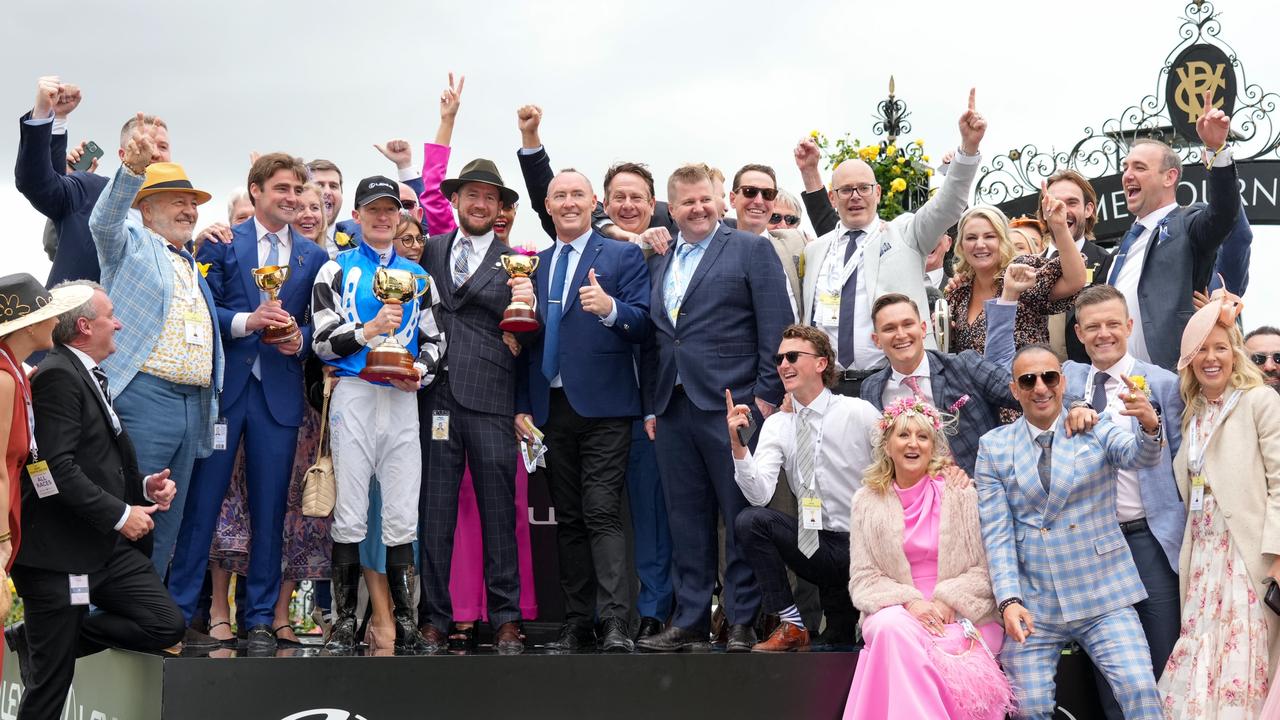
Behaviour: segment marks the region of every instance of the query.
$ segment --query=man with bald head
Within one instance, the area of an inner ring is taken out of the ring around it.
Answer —
[[[597,201],[587,177],[574,170],[563,170],[549,183],[545,205],[557,231],[554,245],[540,254],[540,272],[535,275],[536,306],[542,330],[521,338],[527,367],[517,391],[516,434],[528,438],[531,424],[546,433],[548,483],[556,510],[560,582],[565,601],[565,621],[552,649],[566,653],[595,646],[595,621],[600,621],[601,649],[607,652],[629,652],[634,648],[627,623],[631,605],[620,501],[627,470],[633,420],[642,414],[633,352],[648,334],[649,274],[638,246],[611,240],[592,229],[592,213]]]
[[[845,160],[833,172],[829,197],[839,216],[837,227],[806,247],[801,322],[824,328],[837,350],[838,381],[835,392],[856,396],[862,380],[884,359],[884,353],[872,341],[871,309],[877,297],[894,291],[910,297],[919,307],[928,307],[924,280],[925,260],[948,227],[958,221],[966,206],[970,187],[980,159],[978,149],[988,124],[975,108],[974,93],[971,89],[968,107],[958,122],[962,139],[950,172],[940,191],[915,213],[905,213],[886,223],[877,216],[882,191],[869,164],[857,159]],[[926,337],[927,347],[937,349],[933,334]]]

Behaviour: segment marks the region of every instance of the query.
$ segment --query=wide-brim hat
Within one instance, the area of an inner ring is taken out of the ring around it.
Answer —
[[[46,290],[34,277],[26,273],[18,273],[0,277],[0,337],[76,308],[88,301],[93,295],[94,289],[87,285],[74,285],[59,287],[51,291]]]
[[[457,178],[443,180],[440,185],[441,192],[447,198],[457,191],[466,183],[477,182],[492,185],[499,190],[501,200],[508,205],[512,205],[519,200],[519,194],[504,185],[495,163],[486,159],[476,159],[465,165]]]
[[[180,165],[170,162],[151,163],[147,168],[143,185],[134,198],[134,204],[147,196],[165,192],[185,192],[194,194],[197,198],[197,204],[202,204],[212,199],[210,193],[195,188]]]
[[[1189,365],[1206,341],[1215,326],[1220,325],[1225,328],[1230,328],[1243,309],[1243,302],[1239,297],[1220,288],[1214,294],[1208,303],[1195,312],[1187,324],[1182,335],[1177,369],[1181,370]]]

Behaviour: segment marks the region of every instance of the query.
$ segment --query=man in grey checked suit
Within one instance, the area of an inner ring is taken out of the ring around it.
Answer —
[[[993,590],[1011,642],[1005,644],[1000,659],[1016,690],[1020,717],[1050,719],[1054,712],[1054,676],[1063,646],[1073,640],[1079,642],[1108,680],[1127,718],[1162,718],[1147,642],[1133,604],[1147,596],[1116,518],[1116,470],[1155,466],[1163,444],[1160,420],[1147,397],[1127,379],[1121,414],[1138,419],[1140,430],[1136,436],[1104,415],[1091,430],[1072,433],[1061,405],[1065,387],[1060,364],[1048,347],[1030,344],[1014,356],[1011,389],[1025,413],[1017,422],[991,430],[980,441],[975,480]]]

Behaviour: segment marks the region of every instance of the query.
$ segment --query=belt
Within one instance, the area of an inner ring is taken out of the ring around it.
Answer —
[[[843,370],[838,375],[838,379],[844,381],[858,381],[863,380],[878,372],[878,369],[872,369],[870,370]]]
[[[1124,534],[1130,534],[1142,531],[1147,531],[1149,528],[1146,518],[1139,518],[1131,521],[1120,522],[1120,528]]]

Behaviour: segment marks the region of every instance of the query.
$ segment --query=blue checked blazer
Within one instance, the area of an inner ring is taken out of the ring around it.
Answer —
[[[1017,306],[988,301],[986,307],[989,332],[985,356],[970,349],[957,354],[949,354],[927,349],[933,405],[945,411],[966,394],[971,398],[957,413],[955,432],[948,440],[956,464],[973,476],[979,437],[1000,424],[998,408],[1021,409],[1010,389],[1011,377],[1009,367],[1015,351],[1013,329]],[[892,367],[887,366],[863,381],[860,393],[862,398],[883,411],[883,392],[893,373]]]
[[[1037,466],[1041,448],[1032,440],[1025,417],[987,433],[980,441],[975,477],[983,535],[996,601],[1019,596],[1036,621],[1063,623],[1099,616],[1141,601],[1148,597],[1116,518],[1115,468],[1151,467],[1160,461],[1162,441],[1139,432],[1136,436],[1103,415],[1092,431],[1068,438],[1060,418],[1052,443],[1052,472],[1048,495],[1040,482]]]
[[[157,343],[174,294],[174,273],[164,240],[128,217],[128,212],[145,178],[122,166],[104,189],[89,219],[89,225],[96,246],[101,273],[101,282],[113,301],[115,313],[122,321],[123,329],[116,334],[117,351],[100,364],[108,376],[113,398],[118,396],[130,383]],[[197,457],[205,457],[212,453],[213,427],[218,415],[218,393],[222,386],[224,360],[216,306],[209,287],[201,275],[199,284],[213,322],[214,336],[211,340],[214,355],[212,383],[199,394],[205,422],[198,439]]]

